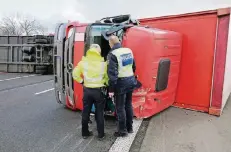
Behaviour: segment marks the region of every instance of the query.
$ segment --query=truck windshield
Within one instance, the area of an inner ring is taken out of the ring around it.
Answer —
[[[93,25],[91,28],[91,36],[101,36],[101,32],[104,31],[108,31],[111,27],[111,25]]]
[[[89,36],[90,34],[90,44],[91,44],[95,43],[100,45],[100,47],[103,39],[104,39],[101,34],[103,31],[108,31],[111,27],[111,25],[93,25],[91,28],[90,32]]]
[[[88,45],[85,51],[86,52],[89,48],[91,44],[99,44],[101,48],[101,54],[106,60],[106,57],[110,49],[110,47],[108,41],[104,39],[104,38],[101,33],[104,31],[108,31],[111,27],[111,25],[92,25],[90,28],[88,40],[87,45]]]

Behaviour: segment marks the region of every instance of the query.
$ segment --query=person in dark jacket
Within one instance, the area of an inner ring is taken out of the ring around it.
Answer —
[[[137,81],[134,75],[136,69],[135,62],[133,55],[132,50],[128,48],[123,48],[117,36],[113,35],[109,37],[109,44],[111,48],[111,50],[108,55],[107,57],[108,67],[108,71],[107,71],[109,79],[109,96],[111,97],[115,96],[115,101],[116,111],[118,119],[118,131],[114,132],[114,136],[119,137],[123,137],[128,135],[128,133],[133,133],[133,118],[132,97],[132,93],[136,86],[137,82]]]

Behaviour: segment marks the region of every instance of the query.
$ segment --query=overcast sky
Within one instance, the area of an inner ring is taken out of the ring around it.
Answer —
[[[57,22],[66,22],[69,20],[78,20],[82,22],[91,22],[106,16],[126,14],[131,14],[135,18],[140,18],[173,14],[186,13],[196,11],[218,8],[223,7],[231,6],[231,0],[160,0],[109,0],[5,0],[1,0],[0,11],[0,18],[6,15],[18,12],[24,14],[31,15],[35,17],[52,32]]]

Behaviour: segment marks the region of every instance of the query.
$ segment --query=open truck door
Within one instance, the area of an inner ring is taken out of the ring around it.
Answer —
[[[178,80],[180,64],[181,56],[182,41],[182,37],[179,33],[157,29],[145,27],[136,26],[128,25],[120,25],[107,32],[102,33],[105,39],[108,39],[108,36],[112,34],[119,35],[116,33],[120,33],[121,38],[123,47],[130,48],[133,52],[136,64],[136,74],[140,83],[141,81],[142,87],[135,90],[133,94],[133,103],[134,115],[139,118],[146,118],[154,115],[169,107],[174,103],[175,99]],[[122,30],[122,32],[118,32]]]
[[[55,94],[57,102],[64,105],[66,104],[65,99],[65,95],[64,78],[64,58],[63,60],[64,54],[64,48],[66,36],[66,24],[62,23],[61,23],[56,26],[54,40],[54,57],[53,61],[54,61],[53,67],[54,73],[54,80]]]

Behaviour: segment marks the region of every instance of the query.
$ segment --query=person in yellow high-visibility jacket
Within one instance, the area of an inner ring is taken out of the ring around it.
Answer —
[[[82,135],[85,140],[88,137],[93,135],[92,131],[89,131],[89,127],[88,124],[91,110],[93,103],[94,103],[96,110],[95,116],[96,116],[97,127],[98,133],[98,138],[102,140],[105,136],[104,129],[104,112],[105,102],[106,102],[103,94],[102,91],[106,86],[108,82],[107,69],[107,64],[104,60],[104,59],[101,55],[101,49],[99,45],[97,44],[92,44],[86,54],[74,69],[72,73],[73,75],[73,79],[82,84],[83,84],[83,101],[82,122]]]

